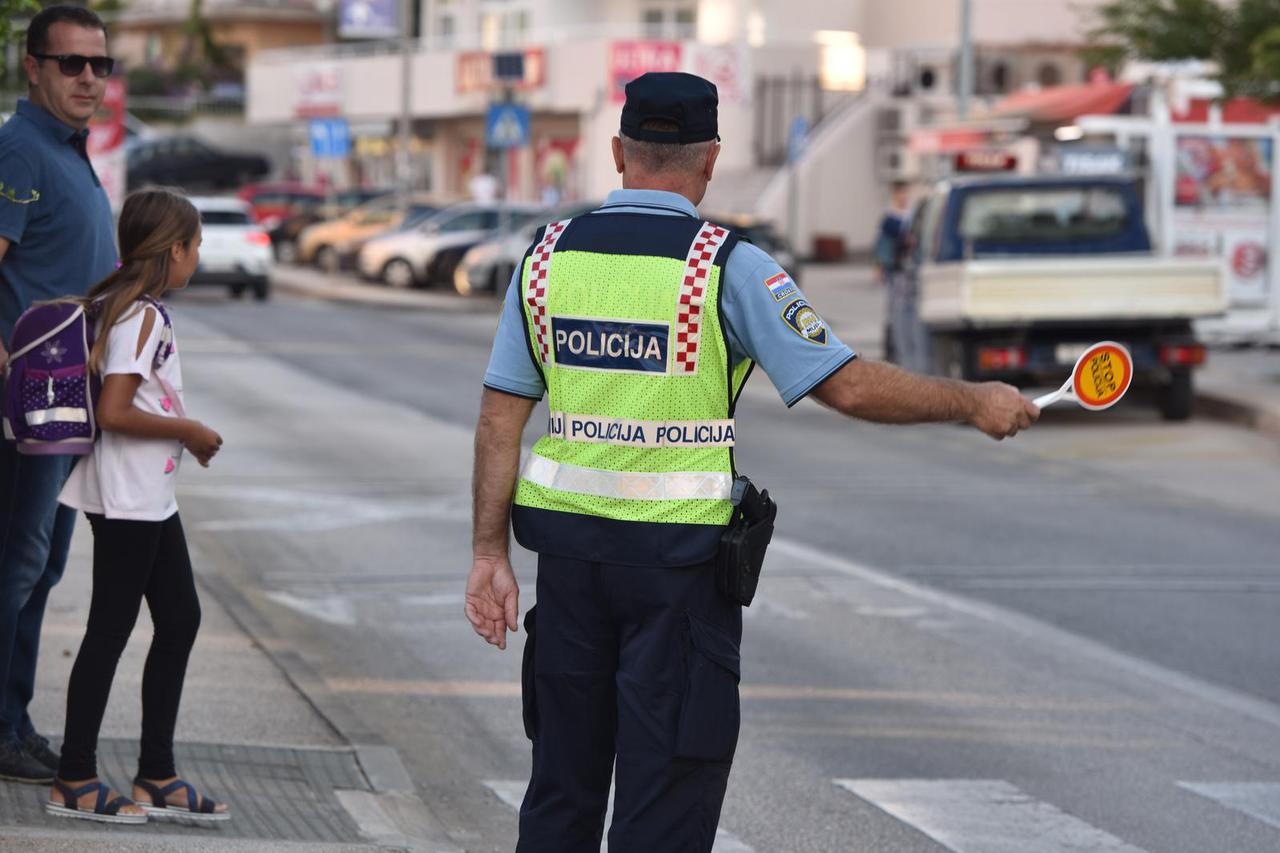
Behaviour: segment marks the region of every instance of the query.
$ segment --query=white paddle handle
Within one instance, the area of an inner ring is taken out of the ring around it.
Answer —
[[[1071,387],[1069,383],[1058,390],[1034,399],[1033,404],[1039,408],[1043,408],[1067,397]]]

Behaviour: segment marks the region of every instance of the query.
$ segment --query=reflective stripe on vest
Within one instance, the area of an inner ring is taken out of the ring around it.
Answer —
[[[549,414],[548,435],[571,441],[610,444],[629,447],[733,447],[736,441],[736,425],[733,419],[690,421],[633,420],[582,415],[554,411]]]
[[[532,452],[522,472],[522,479],[540,486],[562,492],[625,500],[663,501],[678,500],[729,500],[732,492],[733,479],[731,474],[719,472],[692,472],[646,473],[609,471],[559,463]]]

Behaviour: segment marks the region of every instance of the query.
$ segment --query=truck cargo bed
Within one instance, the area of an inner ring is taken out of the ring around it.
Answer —
[[[1059,257],[1026,259],[1006,258],[927,265],[920,270],[920,317],[932,328],[991,326],[1034,322],[1097,319],[1191,318],[1217,316],[1227,309],[1226,278],[1219,262],[1168,258],[1116,257]]]

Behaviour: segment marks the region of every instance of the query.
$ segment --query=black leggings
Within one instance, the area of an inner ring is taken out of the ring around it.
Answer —
[[[173,739],[187,662],[199,626],[200,608],[180,517],[176,513],[163,522],[106,519],[103,515],[87,514],[94,533],[92,598],[87,630],[70,676],[64,739],[58,776],[69,782],[97,777],[96,754],[98,737],[116,667],[135,624],[142,599],[146,599],[154,626],[154,635],[146,661],[142,685],[142,732],[138,776],[148,779],[164,779],[175,776]]]

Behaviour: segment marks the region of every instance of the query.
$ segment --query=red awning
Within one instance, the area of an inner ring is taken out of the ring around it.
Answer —
[[[1114,114],[1127,102],[1134,87],[1130,84],[1107,82],[1058,86],[1037,90],[1019,91],[1008,96],[992,108],[989,117],[1022,117],[1034,122],[1047,123],[1068,123],[1083,115],[1101,115]]]

